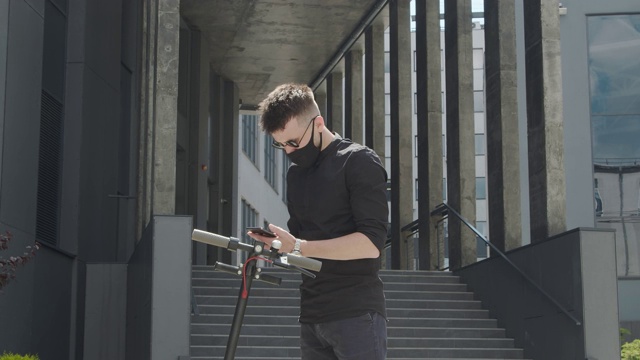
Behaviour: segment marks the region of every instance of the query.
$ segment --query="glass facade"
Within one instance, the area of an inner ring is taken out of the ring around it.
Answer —
[[[618,276],[640,276],[639,254],[640,234],[640,14],[589,16],[587,20],[589,76],[590,86],[590,111],[592,135],[592,150],[594,169],[594,203],[597,227],[615,229],[618,240]]]

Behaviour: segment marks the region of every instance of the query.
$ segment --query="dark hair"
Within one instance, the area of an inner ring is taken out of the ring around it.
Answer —
[[[311,116],[318,115],[319,111],[314,99],[313,91],[307,85],[288,83],[277,87],[259,104],[259,108],[262,113],[260,123],[262,130],[270,134],[276,131],[283,130],[291,118],[298,117],[298,120],[303,119],[307,121]]]

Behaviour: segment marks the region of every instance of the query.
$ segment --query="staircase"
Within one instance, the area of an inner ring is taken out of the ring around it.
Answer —
[[[489,314],[460,281],[459,277],[448,272],[383,271],[379,274],[385,285],[388,316],[388,360],[421,359],[523,359],[523,350],[514,348],[514,341],[505,337],[505,330],[497,327],[497,320],[489,318]],[[299,310],[298,287],[301,280],[298,273],[276,269],[263,269],[265,273],[283,278],[282,284],[277,286],[254,281],[251,290],[235,359],[299,359],[299,326],[297,320]],[[200,315],[193,315],[191,325],[191,360],[223,359],[241,281],[239,277],[216,271],[207,266],[194,266],[192,284]]]

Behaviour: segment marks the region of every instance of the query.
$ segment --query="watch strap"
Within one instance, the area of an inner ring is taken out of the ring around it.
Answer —
[[[301,255],[301,249],[300,251],[302,241],[300,239],[296,238],[295,240],[294,247],[291,253],[295,255]]]

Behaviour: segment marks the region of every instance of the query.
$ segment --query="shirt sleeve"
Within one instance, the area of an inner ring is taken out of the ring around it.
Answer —
[[[354,152],[346,169],[346,181],[349,192],[352,213],[356,226],[356,231],[362,233],[368,237],[381,252],[387,239],[388,219],[387,184],[387,174],[378,156],[370,148],[364,148],[360,151]]]

